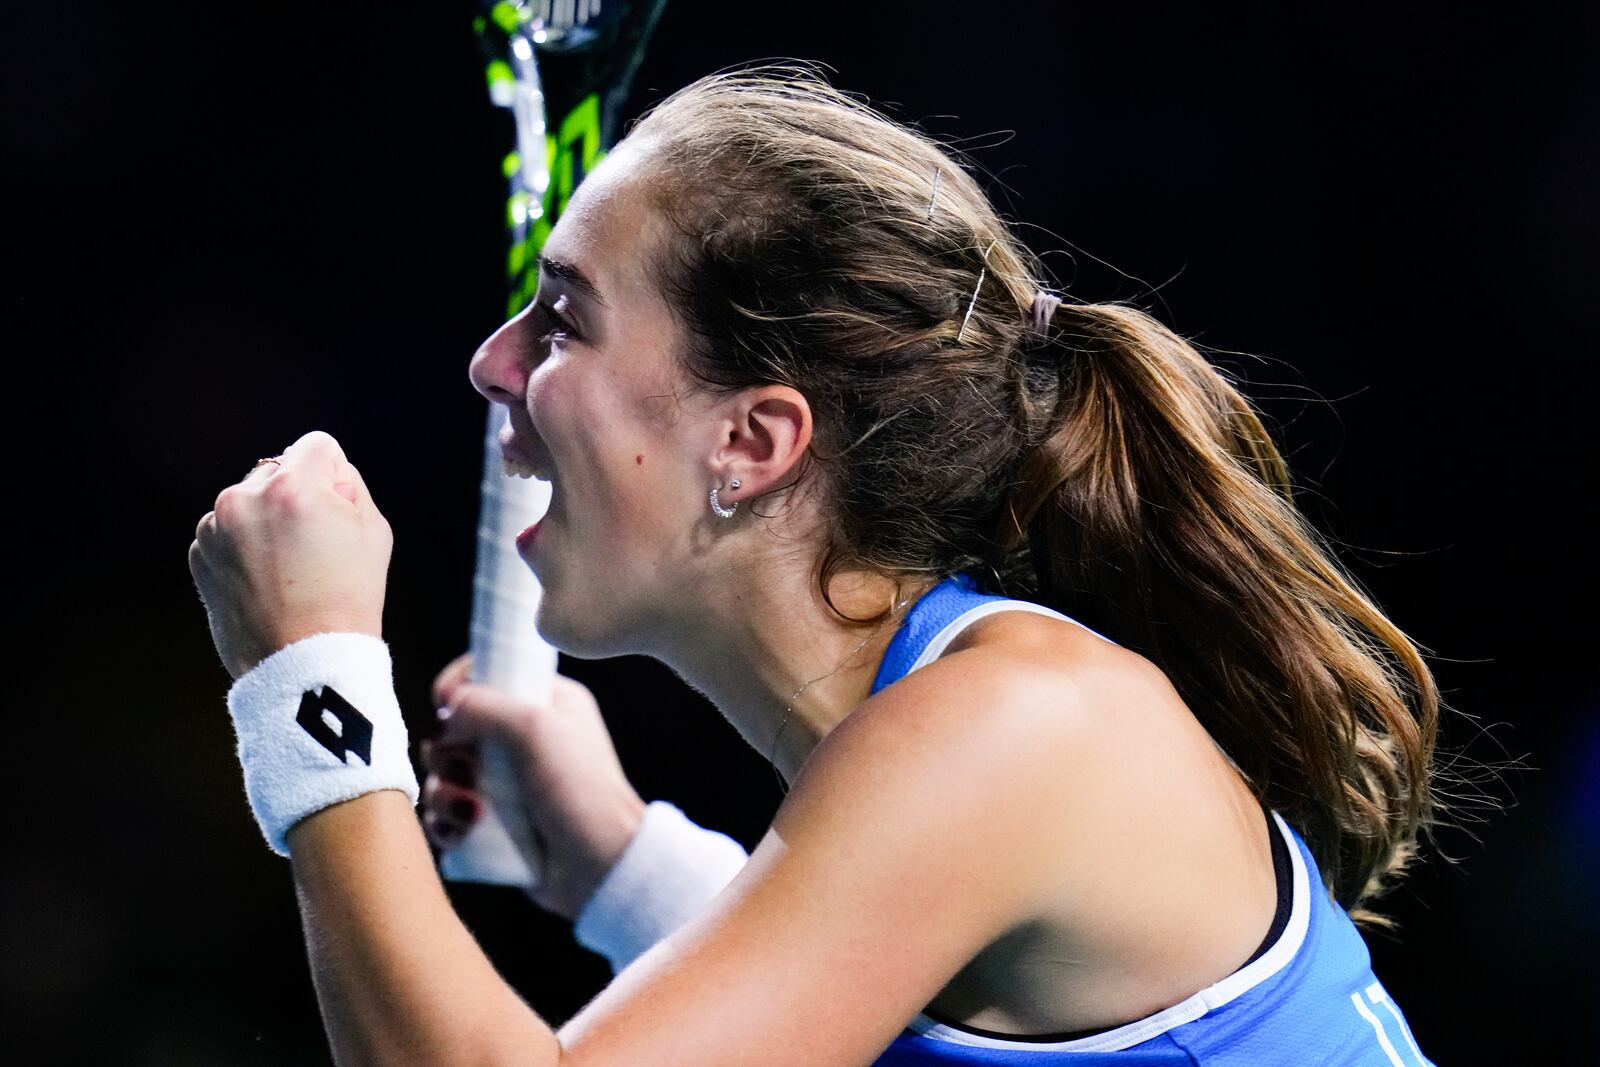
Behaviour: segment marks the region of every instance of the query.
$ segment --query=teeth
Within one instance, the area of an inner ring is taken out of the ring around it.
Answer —
[[[504,455],[502,459],[503,474],[507,477],[515,477],[525,479],[530,479],[536,476],[534,468],[530,465]]]

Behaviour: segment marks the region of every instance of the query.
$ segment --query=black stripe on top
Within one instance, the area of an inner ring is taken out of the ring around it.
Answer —
[[[1267,952],[1285,931],[1292,910],[1293,890],[1293,871],[1288,850],[1289,845],[1269,811],[1263,808],[1267,821],[1276,888],[1276,907],[1268,932],[1251,956],[1234,973],[1253,963]],[[1017,1035],[998,1032],[941,1020],[929,1015],[933,1021],[953,1030],[987,1038],[1022,1043],[1054,1043],[1089,1037],[1115,1030],[1128,1023],[1072,1032],[1038,1035]]]

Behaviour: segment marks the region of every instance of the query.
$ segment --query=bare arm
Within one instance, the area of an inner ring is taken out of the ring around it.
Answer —
[[[819,749],[747,867],[704,913],[630,966],[557,1036],[499,977],[448,905],[413,814],[397,792],[374,793],[317,813],[292,830],[290,843],[313,971],[334,1054],[342,1067],[383,1063],[700,1067],[839,1067],[869,1063],[977,950],[1034,913],[1051,873],[1018,860],[1047,853],[1061,829],[1029,813],[1065,805],[1059,768],[1037,758],[1047,718],[1002,695],[988,719],[987,740],[972,737],[970,707],[997,698],[992,680],[938,663],[876,698]],[[972,865],[969,842],[981,838],[1005,863]],[[906,937],[909,923],[938,937]],[[1019,805],[1018,791],[1042,803]]]
[[[451,907],[414,814],[402,793],[383,790],[331,807],[299,823],[289,834],[296,887],[316,991],[335,1060],[342,1067],[372,1064],[467,1064],[516,1063],[537,1067],[560,1062],[560,1048],[554,1033],[516,994],[497,973]]]

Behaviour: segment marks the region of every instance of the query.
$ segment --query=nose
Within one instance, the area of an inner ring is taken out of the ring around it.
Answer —
[[[469,378],[474,388],[492,402],[520,407],[526,394],[528,378],[534,365],[534,348],[527,335],[527,318],[531,307],[504,324],[480,345],[469,363]]]

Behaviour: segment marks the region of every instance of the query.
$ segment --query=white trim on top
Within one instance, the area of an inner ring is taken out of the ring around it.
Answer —
[[[974,1047],[1034,1051],[1092,1052],[1121,1050],[1145,1042],[1177,1027],[1195,1020],[1235,999],[1274,976],[1291,962],[1306,939],[1312,904],[1308,872],[1304,857],[1286,822],[1274,811],[1272,817],[1288,848],[1294,877],[1290,917],[1280,937],[1257,960],[1175,1005],[1147,1017],[1087,1037],[1057,1042],[1019,1041],[985,1037],[941,1024],[919,1013],[908,1026],[915,1034],[935,1040]]]
[[[938,631],[906,673],[922,668],[940,657],[954,640],[968,627],[983,617],[1006,611],[1024,611],[1047,616],[1070,623],[1107,642],[1114,644],[1107,638],[1074,619],[1052,609],[1027,601],[1009,599],[989,601],[976,606],[957,616]]]

